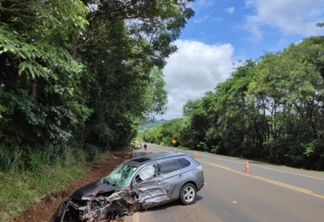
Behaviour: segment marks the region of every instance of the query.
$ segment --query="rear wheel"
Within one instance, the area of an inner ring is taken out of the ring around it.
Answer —
[[[188,205],[194,203],[196,198],[196,186],[191,183],[187,183],[189,184],[185,184],[181,189],[180,194],[180,198],[181,202],[185,205]]]

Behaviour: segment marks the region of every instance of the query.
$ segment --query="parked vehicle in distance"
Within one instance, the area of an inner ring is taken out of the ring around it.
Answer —
[[[165,204],[178,199],[185,205],[194,203],[198,192],[204,185],[204,179],[203,170],[201,164],[188,154],[182,153],[177,153],[163,152],[130,159],[121,164],[106,177],[85,186],[75,191],[69,199],[62,202],[57,211],[53,216],[51,221],[110,221],[126,215],[130,215],[134,212],[140,209],[145,209]]]
[[[140,149],[142,146],[141,142],[137,140],[136,139],[133,143],[133,148],[136,149]]]

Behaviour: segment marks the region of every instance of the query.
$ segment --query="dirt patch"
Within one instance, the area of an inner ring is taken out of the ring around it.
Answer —
[[[99,179],[107,175],[118,165],[131,157],[132,152],[129,148],[124,150],[118,151],[113,152],[113,157],[107,157],[103,162],[97,163],[87,166],[86,174],[84,176],[81,180],[69,183],[66,189],[58,192],[52,193],[33,205],[26,208],[20,216],[12,221],[17,222],[48,222],[53,214],[56,212],[57,208],[61,202],[69,197],[76,189],[81,187],[89,183]]]

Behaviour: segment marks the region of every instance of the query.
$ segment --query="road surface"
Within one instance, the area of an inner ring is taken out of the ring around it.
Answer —
[[[125,222],[163,222],[167,221],[182,222],[222,222],[258,222],[275,221],[281,222],[285,221],[290,222],[306,221],[313,222],[324,222],[324,172],[307,171],[272,165],[249,160],[249,168],[251,172],[245,172],[247,160],[221,156],[199,152],[175,150],[171,148],[148,144],[148,153],[168,151],[173,152],[185,152],[190,154],[195,157],[201,163],[203,167],[206,184],[199,193],[195,204],[187,206],[183,206],[179,202],[175,202],[162,206],[135,213],[133,216],[126,218]],[[145,151],[141,149],[135,151],[135,156]]]

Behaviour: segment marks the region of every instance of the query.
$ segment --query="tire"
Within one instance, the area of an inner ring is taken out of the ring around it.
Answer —
[[[195,202],[197,193],[195,185],[191,183],[187,183],[181,188],[180,193],[180,202],[181,200],[182,204],[187,205],[193,204]]]
[[[70,199],[64,201],[62,201],[57,210],[52,216],[50,220],[50,222],[66,222],[70,221],[69,218],[70,218],[68,209],[68,205],[70,201]]]

